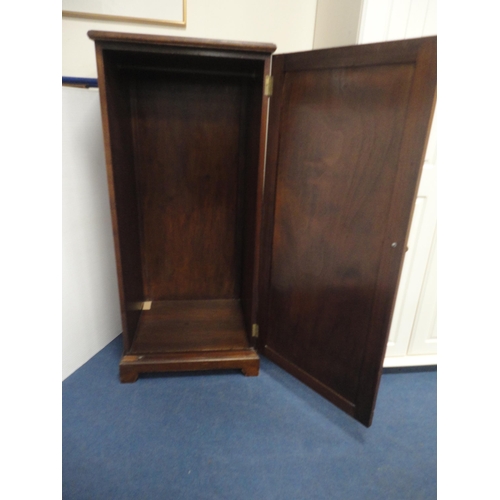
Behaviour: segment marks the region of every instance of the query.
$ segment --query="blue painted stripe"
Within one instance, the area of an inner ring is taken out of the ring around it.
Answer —
[[[62,84],[71,84],[84,85],[88,87],[98,87],[98,82],[96,78],[91,78],[71,77],[67,77],[63,76],[62,79]]]

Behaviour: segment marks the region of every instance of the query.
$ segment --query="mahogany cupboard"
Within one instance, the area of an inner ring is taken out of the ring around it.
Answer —
[[[121,382],[134,382],[141,372],[217,369],[240,369],[247,375],[258,375],[260,352],[367,426],[371,424],[396,292],[435,100],[436,78],[436,37],[277,55],[270,58],[276,47],[271,45],[91,31],[88,36],[95,41],[123,327],[124,354],[120,363]]]

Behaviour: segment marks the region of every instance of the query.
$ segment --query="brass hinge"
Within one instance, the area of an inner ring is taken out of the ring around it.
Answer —
[[[142,301],[140,302],[131,302],[127,303],[127,309],[131,311],[151,310],[152,301]]]
[[[256,323],[252,325],[252,337],[257,338],[259,335],[259,327]]]
[[[265,78],[264,95],[270,97],[268,96],[272,96],[273,92],[273,76],[271,75],[266,75]]]

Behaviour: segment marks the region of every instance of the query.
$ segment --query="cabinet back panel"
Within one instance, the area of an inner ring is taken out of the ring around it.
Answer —
[[[267,346],[349,401],[355,401],[366,340],[369,331],[380,263],[384,249],[384,241],[398,167],[399,153],[414,68],[411,64],[375,67],[343,68],[310,72],[291,72],[286,74],[281,119],[283,132],[280,137],[272,258]]]
[[[143,72],[138,74],[132,89],[135,164],[139,195],[143,268],[146,297],[151,300],[182,299],[223,299],[237,298],[241,295],[242,227],[243,202],[242,197],[245,142],[246,92],[245,80],[241,78],[206,74],[169,74]]]

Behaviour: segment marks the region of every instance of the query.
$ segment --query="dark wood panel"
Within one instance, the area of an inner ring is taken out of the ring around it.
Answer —
[[[283,103],[283,92],[285,75],[284,68],[284,56],[273,56],[272,67],[274,83],[274,93],[269,111],[269,119],[265,179],[263,198],[261,226],[261,239],[259,277],[259,294],[258,321],[260,330],[257,345],[258,352],[264,352],[266,344],[271,312],[268,307],[270,299],[271,288],[270,284],[272,257],[272,250],[274,227],[274,217],[279,145],[279,138],[281,126],[281,111]]]
[[[397,166],[401,140],[413,69],[412,65],[376,67],[378,68],[342,69],[287,74],[285,85],[286,108],[281,115],[286,131],[280,138],[280,152],[273,246],[270,309],[273,313],[270,321],[268,345],[322,382],[334,388],[349,401],[355,401],[366,338],[370,323],[374,295]]]
[[[186,48],[193,47],[203,49],[228,50],[238,51],[239,53],[252,52],[256,52],[266,54],[270,54],[276,50],[276,45],[269,43],[245,42],[216,40],[208,39],[180,37],[153,35],[113,32],[108,32],[93,30],[88,32],[89,38],[95,41],[108,42],[119,42],[122,46],[126,44],[147,45],[155,45],[176,46]]]
[[[263,330],[260,347],[293,374],[340,406],[346,401],[353,407],[348,412],[366,425],[370,426],[411,213],[424,153],[435,93],[435,74],[422,70],[435,64],[435,38],[418,42],[340,49],[310,52],[307,61],[302,53],[275,57],[276,97],[271,106],[270,128],[279,126],[279,134],[271,128],[266,177],[266,214],[263,252],[271,256],[263,265],[262,280],[268,309],[261,314]],[[383,54],[383,64],[367,64],[367,54]]]
[[[153,302],[150,310],[143,311],[135,340],[130,353],[156,353],[237,350],[248,348],[248,345],[240,302],[236,300],[195,300],[191,301],[163,301]]]
[[[271,53],[277,48],[273,45],[91,31],[88,36],[96,42],[108,164],[123,317],[125,352],[119,369],[122,381],[134,381],[140,372],[239,368],[247,375],[258,375],[259,357],[249,344],[252,323],[257,319],[259,242],[268,98],[263,101],[264,72],[269,70]],[[153,300],[152,310],[142,309],[143,301]]]
[[[129,348],[133,340],[141,312],[136,304],[144,299],[141,265],[138,204],[133,159],[131,117],[129,86],[112,67],[107,66],[106,57],[97,46],[97,61],[100,86],[100,92],[107,171],[115,248],[125,351]]]
[[[249,89],[248,96],[248,110],[245,131],[246,146],[245,151],[245,174],[243,196],[244,196],[243,243],[242,305],[247,332],[251,335],[253,323],[257,323],[258,295],[258,282],[262,200],[263,190],[264,161],[268,103],[268,98],[264,96],[264,81],[263,74],[269,74],[269,61],[266,62],[264,70],[260,72],[261,76]],[[249,341],[254,343],[255,339],[249,337]]]
[[[310,374],[291,362],[285,357],[279,354],[268,346],[266,346],[263,351],[266,357],[290,373],[295,377],[313,389],[348,414],[354,417],[356,414],[356,408],[354,404],[335,391],[312,376]]]
[[[170,353],[135,355],[127,355],[123,356],[120,362],[120,378],[123,383],[132,383],[136,381],[140,373],[168,372],[231,369],[241,369],[244,375],[249,376],[257,376],[259,372],[259,366],[260,362],[257,353],[252,349],[246,349],[242,350],[193,352],[189,353]]]
[[[244,167],[244,149],[242,145],[242,126],[246,117],[245,95],[246,90],[240,79],[205,75],[201,76],[179,75],[167,78],[149,73],[147,80],[141,73],[136,80],[134,128],[135,155],[141,202],[143,254],[147,295],[151,300],[236,298],[240,296],[241,278],[241,244],[242,210],[239,193],[242,188],[242,171]]]
[[[436,37],[428,37],[426,38],[411,39],[389,42],[367,44],[363,45],[361,50],[358,46],[349,46],[336,48],[334,57],[332,59],[332,49],[323,49],[314,51],[314,55],[311,58],[312,52],[308,51],[285,55],[285,72],[296,71],[341,68],[390,64],[396,64],[415,63],[423,43],[431,42]]]
[[[161,52],[153,52],[149,50],[141,52],[133,50],[106,50],[108,57],[117,69],[121,70],[142,71],[142,77],[147,79],[150,72],[164,73],[164,77],[169,78],[173,75],[181,73],[201,76],[206,75],[212,75],[238,77],[245,79],[262,79],[262,67],[264,61],[262,57],[249,59],[232,57],[232,54],[224,54],[224,57],[207,57],[204,51],[197,51],[193,53],[183,48],[175,49],[171,47],[169,51]]]
[[[357,398],[357,414],[360,419],[370,423],[373,417],[376,395],[378,390],[393,312],[408,239],[413,212],[430,132],[436,97],[437,65],[437,37],[420,39],[420,46],[416,59],[415,70],[400,150],[398,174],[396,178],[384,245],[385,251],[379,269],[377,294],[374,299],[374,313],[367,339]]]

